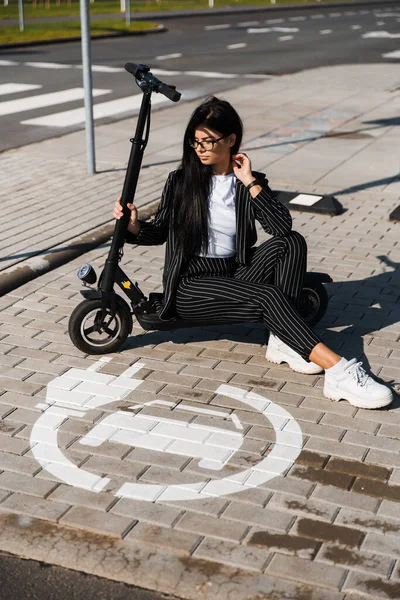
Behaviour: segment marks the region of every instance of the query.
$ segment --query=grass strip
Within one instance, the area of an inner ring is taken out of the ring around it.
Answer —
[[[33,5],[32,0],[24,0],[24,15],[26,19],[31,18],[40,18],[64,16],[79,16],[80,12],[79,2],[75,0],[68,4],[57,4],[58,0],[46,0],[51,3],[46,5],[46,1],[38,3],[36,7]],[[131,0],[131,10],[133,15],[136,12],[167,11],[172,10],[188,10],[209,8],[208,0],[145,0],[143,1]],[[89,4],[91,15],[99,14],[120,13],[120,2],[117,0],[112,1],[106,0],[95,0]],[[215,8],[220,8],[226,6],[272,6],[271,2],[267,0],[214,0]],[[0,19],[18,19],[18,4],[16,0],[9,0],[9,6],[0,6]],[[274,6],[281,5],[315,3],[315,0],[276,0]],[[346,0],[319,0],[320,4],[333,1],[339,3]]]
[[[80,25],[79,21],[61,22],[27,24],[24,32],[20,32],[17,25],[13,25],[4,27],[0,27],[0,44],[11,43],[16,43],[28,41],[48,40],[60,38],[80,37],[81,33]],[[91,22],[91,35],[124,34],[146,31],[157,27],[157,23],[146,21],[132,21],[131,27],[127,28],[125,24],[121,19],[121,22],[111,19]]]

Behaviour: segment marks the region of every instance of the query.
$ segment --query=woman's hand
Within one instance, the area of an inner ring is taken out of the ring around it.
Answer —
[[[138,212],[134,204],[128,203],[127,207],[131,212],[130,218],[128,226],[128,231],[134,234],[138,234],[140,230],[140,224],[138,220]],[[123,215],[123,210],[120,201],[121,201],[121,197],[117,199],[117,200],[114,206],[113,214],[114,218],[119,220]]]
[[[232,156],[232,160],[233,170],[236,177],[246,186],[256,179],[255,178],[252,173],[251,168],[251,162],[247,155],[243,153],[239,153]],[[240,166],[239,168],[238,163]]]

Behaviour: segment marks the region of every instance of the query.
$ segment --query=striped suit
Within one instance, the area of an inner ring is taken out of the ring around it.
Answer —
[[[246,322],[264,321],[266,327],[300,354],[307,359],[312,349],[320,340],[300,317],[296,310],[306,268],[306,244],[302,235],[291,231],[292,221],[289,210],[274,198],[263,173],[253,173],[263,189],[254,199],[240,181],[236,180],[236,256],[232,258],[214,258],[196,257],[187,262],[177,246],[172,225],[174,216],[174,183],[177,171],[173,171],[168,177],[155,218],[151,221],[141,222],[141,229],[138,235],[127,233],[126,242],[140,245],[156,245],[166,243],[165,263],[163,276],[164,302],[159,314],[163,320],[178,315],[183,318],[209,323],[224,320],[234,322]],[[257,239],[256,219],[272,238],[257,247],[253,247]]]

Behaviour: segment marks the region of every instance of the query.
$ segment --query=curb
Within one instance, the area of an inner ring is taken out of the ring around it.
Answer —
[[[0,297],[1,297],[38,277],[63,265],[105,243],[111,239],[114,229],[114,221],[111,221],[89,232],[75,238],[70,239],[67,244],[61,244],[45,251],[27,260],[12,266],[0,272]],[[141,217],[147,219],[154,214],[160,202],[157,200],[141,207]]]
[[[356,0],[352,1],[304,4],[293,4],[261,6],[236,7],[230,6],[222,8],[213,9],[209,8],[190,11],[180,11],[162,12],[135,14],[134,20],[138,21],[143,20],[148,20],[149,18],[158,19],[188,18],[206,15],[212,15],[219,16],[224,15],[254,13],[266,11],[287,11],[297,9],[314,9],[346,7],[369,5],[377,5],[377,0]],[[0,44],[0,49],[15,48],[21,47],[65,43],[78,41],[82,38],[80,36],[72,38],[56,38],[51,40],[19,42],[7,44]],[[91,39],[103,39],[133,35],[144,35],[150,33],[158,33],[166,30],[162,24],[157,29],[140,32],[108,34],[91,36]],[[394,5],[398,5],[398,0],[385,0],[384,4]],[[79,15],[77,15],[77,21],[79,21]]]
[[[70,239],[67,244],[61,244],[45,251],[29,259],[0,272],[0,297],[14,290],[28,282],[73,260],[110,240],[114,229],[114,222],[112,221],[78,237]],[[324,214],[335,216],[344,213],[343,205],[333,196],[327,195],[322,196],[313,194],[300,194],[296,192],[291,192],[275,190],[276,198],[291,210]],[[146,219],[150,218],[158,208],[159,199],[141,207],[141,218]],[[396,211],[400,212],[400,207],[397,207]],[[400,213],[396,216],[400,220]]]
[[[46,46],[44,45],[59,44],[80,41],[82,36],[73,36],[75,37],[63,38],[57,38],[45,40],[40,40],[21,42],[11,42],[13,43],[0,44],[0,50],[3,49],[3,50],[23,47]],[[156,28],[141,31],[125,32],[121,32],[102,34],[91,35],[91,40],[125,37],[145,35],[165,32],[169,30],[164,25],[158,24]]]

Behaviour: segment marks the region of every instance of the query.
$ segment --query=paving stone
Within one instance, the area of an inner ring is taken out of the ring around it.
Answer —
[[[298,535],[316,540],[330,542],[335,542],[347,546],[354,547],[359,545],[365,536],[363,532],[351,528],[319,521],[314,519],[299,517],[290,532]]]
[[[248,505],[232,501],[223,513],[222,516],[222,520],[228,519],[249,524],[272,528],[278,531],[286,532],[293,520],[293,515],[274,509],[269,503],[265,508]]]
[[[105,518],[104,511],[96,510],[88,507],[74,506],[59,520],[60,524],[82,529],[105,535],[109,535],[117,538],[124,537],[128,531],[136,522],[134,519],[111,514],[109,512]],[[55,502],[53,504],[57,506],[59,504]]]
[[[400,597],[400,582],[389,581],[384,578],[377,578],[373,572],[369,575],[365,575],[353,572],[346,579],[343,590],[353,590],[355,589],[362,594],[377,600],[381,598],[384,599]]]
[[[332,521],[338,508],[334,505],[314,498],[315,492],[312,497],[302,501],[297,497],[289,494],[275,493],[268,504],[268,509],[269,507],[300,516],[306,516],[310,518],[316,518],[320,520]],[[327,488],[320,488],[327,490],[331,493],[339,490],[334,490],[331,487]]]
[[[271,552],[276,552],[280,554],[285,554],[297,556],[301,558],[307,558],[312,560],[319,546],[318,542],[298,536],[289,535],[284,533],[278,533],[253,527],[250,531],[245,541],[248,546],[254,546],[267,549]]]
[[[32,476],[42,469],[41,468],[37,461],[25,455],[21,456],[4,452],[0,452],[0,461],[1,469],[5,471],[10,471],[18,473],[27,474]]]
[[[280,555],[276,554],[268,565],[267,572],[273,574],[298,581],[301,581],[309,585],[315,585],[330,589],[336,590],[344,578],[345,570],[335,566],[329,567],[326,565],[308,561],[300,558]]]
[[[400,531],[400,524],[397,519],[393,519],[389,517],[378,516],[374,515],[366,515],[357,510],[345,508],[341,508],[335,520],[335,524],[342,524],[346,526],[354,527],[360,530],[368,531],[379,532],[385,535],[398,535]]]
[[[333,504],[337,506],[353,508],[373,513],[375,512],[379,503],[377,498],[359,494],[352,491],[351,492],[335,488],[331,486],[323,486],[317,485],[312,495],[312,499],[317,498]]]
[[[365,494],[376,497],[389,500],[400,502],[400,486],[391,486],[383,482],[365,479],[366,478],[357,478],[352,488],[352,490],[357,492],[361,494]]]
[[[166,548],[171,550],[176,553],[184,555],[191,555],[194,548],[196,548],[200,539],[198,535],[180,531],[166,527],[152,525],[142,522],[138,522],[123,540],[126,542],[139,543],[154,546],[158,548]]]
[[[74,505],[82,506],[93,509],[105,511],[109,506],[115,502],[115,497],[106,491],[99,492],[95,492],[83,489],[76,488],[65,484],[59,484],[51,493],[48,497],[49,500],[63,502],[73,506]]]
[[[265,564],[272,554],[264,548],[256,548],[235,544],[230,542],[212,539],[206,537],[196,549],[193,555],[194,557],[215,562],[227,564],[236,568],[258,571],[262,571]]]
[[[322,485],[333,486],[340,489],[349,489],[353,482],[353,477],[346,474],[314,468],[310,466],[305,467],[295,464],[290,471],[290,475],[314,483],[319,483]]]
[[[58,521],[63,514],[68,510],[69,505],[65,503],[54,502],[36,497],[31,495],[20,493],[12,493],[0,506],[0,510],[19,514],[25,517],[34,517],[54,521]]]
[[[317,558],[318,562],[325,562],[346,568],[352,571],[357,571],[364,572],[368,574],[380,575],[384,578],[386,578],[391,568],[392,562],[391,558],[376,554],[372,552],[362,551],[359,548],[353,549],[327,543],[323,543],[318,553]]]
[[[206,519],[201,515],[194,513],[186,513],[175,526],[175,530],[192,532],[196,534],[229,541],[240,542],[243,538],[248,528],[246,524],[219,518],[211,517],[210,516]]]
[[[379,507],[378,512],[378,516],[389,517],[400,519],[399,503],[387,500],[382,500]]]
[[[360,432],[375,434],[379,426],[375,423],[364,419],[356,418],[345,417],[337,414],[329,413],[325,413],[322,418],[321,423],[328,425],[334,426],[353,431],[362,431]]]
[[[346,473],[350,475],[359,476],[369,479],[374,479],[386,481],[390,475],[390,469],[376,465],[361,463],[357,461],[345,460],[337,458],[331,457],[325,467],[326,470]]]
[[[305,449],[308,450],[318,452],[326,452],[334,456],[362,460],[365,453],[364,448],[345,444],[332,440],[328,440],[321,438],[312,437],[305,445]]]
[[[177,509],[163,505],[139,501],[126,498],[122,498],[111,508],[110,513],[130,517],[139,521],[161,526],[165,527],[168,526],[173,527],[175,522],[184,514],[183,506],[181,509]]]
[[[34,477],[32,477],[19,473],[7,471],[3,471],[0,475],[0,488],[3,490],[8,490],[12,492],[20,492],[29,495],[36,496],[40,498],[46,498],[55,487],[53,483],[40,480]]]

